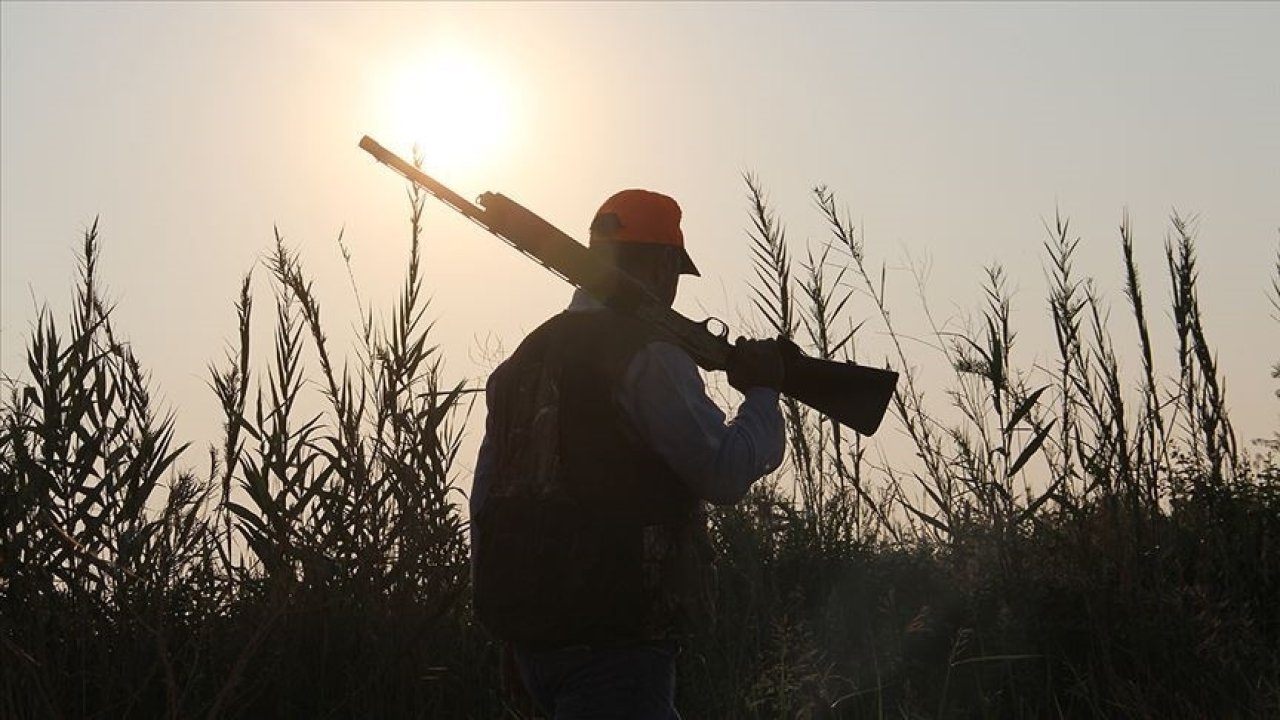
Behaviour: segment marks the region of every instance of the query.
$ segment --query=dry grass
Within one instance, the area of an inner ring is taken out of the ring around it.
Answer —
[[[793,248],[759,181],[749,177],[755,307],[766,324],[824,358],[859,359],[861,328],[876,325],[902,378],[891,419],[914,445],[916,459],[890,462],[869,456],[870,443],[796,403],[786,404],[791,463],[736,507],[715,513],[712,530],[719,552],[719,623],[695,633],[682,657],[681,707],[689,718],[1267,717],[1280,712],[1280,468],[1280,435],[1260,442],[1252,456],[1236,437],[1198,298],[1194,222],[1174,215],[1165,247],[1176,348],[1155,348],[1128,217],[1120,222],[1118,250],[1137,348],[1116,348],[1101,293],[1075,264],[1079,239],[1062,216],[1047,227],[1048,308],[1056,345],[1051,366],[1020,366],[1009,281],[1001,267],[989,267],[971,333],[927,332],[952,371],[940,403],[923,393],[938,380],[923,377],[887,307],[886,274],[867,260],[866,245],[830,190],[815,188],[813,201],[831,233],[827,243]],[[225,358],[208,368],[226,430],[203,472],[178,471],[172,417],[156,416],[142,365],[115,335],[97,284],[97,225],[86,232],[75,306],[66,335],[42,312],[29,342],[27,376],[9,381],[0,420],[0,715],[7,717],[518,717],[498,688],[494,647],[469,617],[466,530],[453,466],[469,407],[431,341],[419,266],[422,196],[410,194],[411,247],[404,284],[384,323],[362,309],[361,339],[351,351],[330,348],[319,304],[300,261],[279,235],[265,265],[272,288],[271,364],[253,367],[250,325],[257,302],[247,274],[234,304],[240,330]],[[319,386],[324,409],[303,415],[301,398]],[[1137,378],[1121,376],[1119,356],[1141,358]],[[1280,252],[1270,299],[1280,319]]]

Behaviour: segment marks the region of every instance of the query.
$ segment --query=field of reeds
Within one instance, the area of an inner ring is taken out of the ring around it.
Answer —
[[[830,232],[828,242],[808,248],[791,247],[757,180],[746,178],[753,230],[742,247],[754,257],[753,307],[762,332],[789,335],[814,355],[889,364],[904,374],[886,425],[909,437],[914,458],[882,458],[874,445],[796,403],[785,403],[789,461],[737,506],[713,512],[718,620],[690,637],[681,656],[679,704],[686,718],[1263,718],[1280,714],[1280,433],[1256,442],[1236,436],[1198,294],[1194,226],[1174,215],[1165,242],[1169,305],[1156,309],[1137,268],[1128,218],[1121,223],[1115,255],[1124,266],[1127,309],[1116,320],[1076,261],[1077,240],[1065,218],[1052,222],[1044,246],[1054,361],[1020,365],[1006,273],[990,266],[970,333],[894,326],[883,275],[832,192],[818,187],[812,197]],[[40,314],[27,344],[27,371],[5,382],[0,418],[0,718],[527,718],[499,681],[499,649],[470,615],[465,483],[454,463],[473,404],[433,341],[420,268],[422,197],[411,192],[408,268],[395,304],[382,318],[368,314],[354,348],[333,348],[302,261],[279,236],[263,268],[274,292],[263,301],[247,274],[233,303],[240,333],[206,371],[224,416],[222,438],[206,455],[174,438],[174,418],[157,410],[143,365],[117,334],[99,285],[97,224],[86,231],[70,320]],[[925,378],[906,335],[926,336],[950,369],[948,379]],[[251,319],[255,310],[272,314],[271,363],[256,368]],[[888,358],[856,354],[868,325],[890,341]],[[1155,346],[1152,320],[1173,322],[1174,347]],[[1118,347],[1111,338],[1119,321],[1136,328],[1137,347]],[[1280,324],[1280,259],[1269,295]]]

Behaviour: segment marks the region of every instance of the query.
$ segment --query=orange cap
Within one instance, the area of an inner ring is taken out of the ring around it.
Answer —
[[[684,239],[680,225],[682,211],[674,199],[666,195],[642,189],[627,189],[619,192],[607,199],[599,209],[593,219],[590,229],[591,244],[607,242],[665,245],[678,248],[682,251],[683,261],[682,273],[701,276],[684,247]]]

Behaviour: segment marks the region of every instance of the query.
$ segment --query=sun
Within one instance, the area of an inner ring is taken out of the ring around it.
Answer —
[[[497,72],[480,58],[457,48],[447,48],[412,59],[391,74],[386,86],[385,125],[389,134],[386,143],[404,148],[417,146],[423,154],[425,168],[430,172],[457,174],[488,164],[509,144],[512,129],[513,97],[511,89]]]

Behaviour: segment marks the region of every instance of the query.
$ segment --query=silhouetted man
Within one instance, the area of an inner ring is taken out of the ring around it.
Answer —
[[[489,630],[512,646],[526,688],[537,703],[556,720],[579,718],[680,718],[674,706],[675,662],[681,630],[709,610],[709,546],[704,503],[730,504],[742,499],[752,483],[779,466],[785,446],[778,397],[785,367],[776,341],[738,341],[730,364],[729,382],[746,396],[731,420],[709,399],[695,363],[687,353],[638,320],[607,308],[579,290],[568,308],[533,331],[490,378],[487,387],[488,416],[471,498],[473,569],[476,614]],[[591,224],[591,247],[644,285],[659,302],[672,305],[680,274],[700,274],[684,248],[680,206],[666,195],[635,189],[614,194],[600,207]]]

